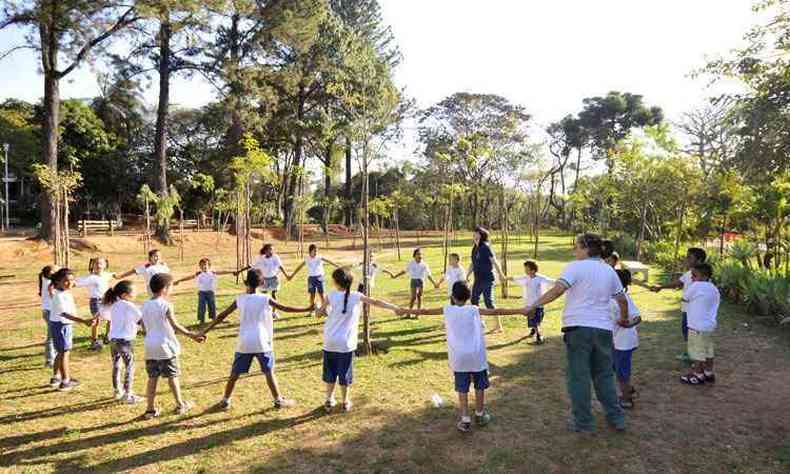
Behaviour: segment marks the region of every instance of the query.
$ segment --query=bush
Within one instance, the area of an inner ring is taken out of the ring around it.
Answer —
[[[752,277],[751,270],[738,261],[731,259],[718,260],[713,258],[710,264],[714,266],[714,280],[717,285],[728,298],[735,302],[741,302],[744,295],[747,293],[750,280]]]
[[[675,270],[679,268],[683,254],[680,254],[678,259],[675,258],[675,246],[674,242],[668,241],[647,241],[643,243],[643,254],[642,259],[647,262],[654,263],[665,268]]]
[[[745,303],[749,311],[760,316],[772,316],[779,322],[790,316],[790,277],[763,270],[753,270],[734,257],[730,257],[723,259],[712,259],[710,263],[714,266],[714,281],[721,290],[725,297],[736,303]]]

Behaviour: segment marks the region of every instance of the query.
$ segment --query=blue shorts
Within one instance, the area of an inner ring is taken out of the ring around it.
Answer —
[[[254,358],[258,360],[262,373],[268,374],[274,370],[274,352],[250,353],[240,353],[236,352],[234,356],[231,372],[232,375],[239,375],[248,373]]]
[[[311,294],[315,294],[316,292],[321,295],[325,294],[324,293],[323,280],[323,276],[308,276],[308,292]]]
[[[468,393],[472,382],[474,383],[475,390],[484,390],[490,387],[488,376],[488,370],[484,370],[479,372],[454,372],[455,387],[455,391],[459,393]]]
[[[540,307],[535,309],[534,316],[528,317],[528,327],[533,328],[537,328],[541,324],[544,317],[544,308]]]
[[[413,289],[422,289],[424,285],[424,283],[422,279],[416,279],[412,278],[410,282],[410,288]]]
[[[354,352],[349,352],[345,353],[341,352],[332,352],[323,350],[323,374],[322,378],[325,383],[332,384],[337,383],[342,386],[347,386],[352,384],[353,380],[353,362]]]
[[[65,324],[65,323],[49,321],[49,327],[52,338],[54,348],[57,353],[62,353],[72,350],[72,345],[73,331],[72,324]]]
[[[272,277],[264,277],[262,282],[261,289],[263,292],[276,291],[279,289],[279,280],[277,276]]]
[[[100,299],[98,298],[90,298],[89,303],[89,308],[92,316],[95,316],[99,314],[100,304]]]
[[[632,362],[632,358],[633,352],[637,349],[625,350],[621,350],[613,349],[612,355],[614,370],[617,377],[618,381],[625,383],[629,382],[631,376]]]

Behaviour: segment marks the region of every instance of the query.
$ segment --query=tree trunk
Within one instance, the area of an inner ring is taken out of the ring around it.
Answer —
[[[157,182],[158,193],[161,199],[168,196],[167,173],[167,123],[169,103],[169,93],[171,69],[171,57],[170,44],[172,32],[172,28],[169,22],[169,12],[160,20],[159,43],[159,92],[156,125],[154,141],[154,158],[159,166],[159,170]],[[161,222],[158,218],[156,224],[156,236],[163,244],[171,244],[169,217]]]
[[[353,213],[354,207],[352,201],[352,148],[350,139],[346,138],[345,157],[345,197],[346,201],[345,210],[345,225],[350,229],[352,225]]]
[[[647,210],[647,204],[643,203],[640,215],[640,227],[639,234],[637,242],[636,251],[636,255],[635,257],[637,261],[641,261],[641,253],[643,242],[645,237],[645,233]]]
[[[363,219],[363,274],[364,294],[370,297],[369,265],[370,267],[369,256],[369,192],[368,169],[368,144],[366,141],[363,146],[363,157],[362,162],[363,170],[363,187],[362,191],[363,211],[362,215]],[[373,355],[373,349],[370,334],[370,309],[368,304],[363,304],[363,349],[366,355]]]
[[[289,179],[288,193],[285,197],[284,219],[285,233],[295,239],[298,237],[294,231],[296,197],[299,191],[297,189],[304,149],[304,132],[301,125],[303,121],[305,112],[305,92],[303,88],[300,88],[298,99],[297,118],[297,126],[295,132],[296,133],[294,145],[294,159],[292,168]]]
[[[241,151],[239,146],[244,130],[241,114],[241,96],[244,92],[243,86],[238,75],[241,67],[240,62],[240,35],[239,26],[241,19],[239,13],[234,13],[231,18],[231,25],[228,34],[228,39],[230,44],[229,51],[230,61],[227,67],[230,68],[230,79],[229,83],[230,89],[229,95],[230,125],[226,136],[225,145],[232,156],[239,155]]]
[[[398,260],[401,261],[401,248],[400,244],[399,223],[399,211],[397,207],[393,210],[393,216],[395,231],[395,240]]]
[[[325,163],[324,185],[325,189],[324,194],[325,202],[323,208],[322,229],[326,237],[327,235],[329,222],[331,218],[331,191],[332,177],[331,173],[332,163],[332,156],[333,144],[329,144],[325,152],[325,158],[324,165]]]
[[[55,173],[58,168],[58,146],[59,142],[60,98],[58,67],[59,46],[57,32],[55,26],[55,12],[40,22],[39,29],[41,48],[42,69],[44,73],[44,118],[42,143],[43,153],[43,160]],[[50,240],[55,237],[56,221],[56,204],[47,193],[42,193],[41,224],[40,236],[45,239]],[[53,1],[52,9],[56,8]]]

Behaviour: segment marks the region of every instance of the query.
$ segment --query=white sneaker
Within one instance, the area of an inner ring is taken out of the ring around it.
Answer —
[[[126,393],[121,390],[114,390],[114,399],[119,401],[125,399],[126,397]]]
[[[188,413],[193,407],[194,409],[194,403],[190,401],[185,401],[177,408],[176,412],[180,415],[184,415]]]
[[[130,393],[124,397],[124,401],[128,404],[136,404],[141,402],[144,401],[144,398]]]

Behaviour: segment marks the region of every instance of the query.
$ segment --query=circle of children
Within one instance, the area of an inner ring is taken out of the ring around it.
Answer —
[[[447,271],[439,281],[434,280],[419,248],[403,272],[395,274],[375,264],[371,253],[366,273],[372,289],[377,274],[385,273],[395,278],[407,273],[410,278],[411,298],[408,309],[364,295],[362,285],[354,292],[351,269],[363,264],[340,266],[318,254],[315,244],[309,247],[309,256],[289,275],[271,244],[265,244],[255,265],[233,272],[214,271],[208,258],[200,259],[198,272],[175,281],[157,249],[149,251],[147,263],[120,274],[107,273],[107,258],[91,258],[88,277],[76,278],[71,269],[44,267],[39,278],[43,315],[48,327],[45,349],[46,363],[53,368],[51,387],[67,392],[80,384],[70,373],[69,352],[72,347],[72,323],[84,323],[92,328],[92,349],[101,349],[98,326],[104,320],[107,325],[104,343],[110,345],[114,398],[134,405],[145,400],[133,392],[135,361],[133,345],[140,325],[144,330],[145,366],[148,376],[145,419],[160,415],[155,398],[158,378],[167,378],[179,415],[187,412],[195,405],[183,398],[179,383],[181,346],[176,333],[203,343],[207,334],[237,309],[240,317],[238,342],[220,407],[229,410],[234,387],[241,375],[249,372],[253,359],[258,361],[277,409],[295,404],[283,395],[274,372],[273,327],[278,312],[326,315],[323,336],[323,380],[326,384],[326,411],[336,408],[335,385],[340,385],[342,411],[352,410],[350,394],[361,307],[363,303],[387,309],[401,316],[443,315],[447,335],[448,357],[459,399],[460,419],[456,427],[464,433],[491,420],[484,407],[484,391],[489,387],[483,316],[526,315],[536,344],[544,343],[540,331],[544,305],[565,294],[562,329],[567,355],[567,386],[572,409],[567,428],[576,432],[593,432],[590,385],[594,385],[611,429],[625,430],[624,409],[633,408],[638,391],[630,384],[632,356],[638,345],[637,327],[642,319],[627,290],[632,278],[627,269],[615,270],[619,259],[610,242],[590,233],[578,235],[574,249],[576,260],[568,264],[556,280],[539,274],[536,261],[525,261],[523,277],[506,277],[499,268],[485,229],[477,228],[468,274],[461,266],[459,254],[451,254]],[[692,369],[679,380],[690,385],[714,383],[712,334],[715,328],[719,299],[718,289],[710,283],[711,271],[702,249],[690,248],[686,260],[688,271],[672,283],[649,288],[654,291],[671,288],[682,289],[682,329]],[[198,290],[197,316],[202,331],[189,330],[178,322],[169,298],[173,285],[195,278]],[[289,281],[306,265],[310,305],[299,309],[276,300],[280,271]],[[495,310],[489,284],[494,282],[492,269],[523,288],[524,307]],[[227,309],[216,315],[215,300],[217,276],[245,272],[245,290]],[[421,309],[425,278],[437,288],[446,281],[450,303],[441,308]],[[90,318],[80,317],[71,290],[75,285],[90,288]],[[143,277],[148,298],[140,308],[136,306],[136,284],[127,278],[135,274]],[[324,263],[337,267],[330,276],[334,290],[324,292]],[[470,416],[468,391],[475,384],[475,417]],[[476,306],[483,293],[487,309]],[[471,291],[466,281],[473,276],[475,280]],[[212,322],[204,326],[206,311]],[[120,280],[110,287],[111,279]]]

